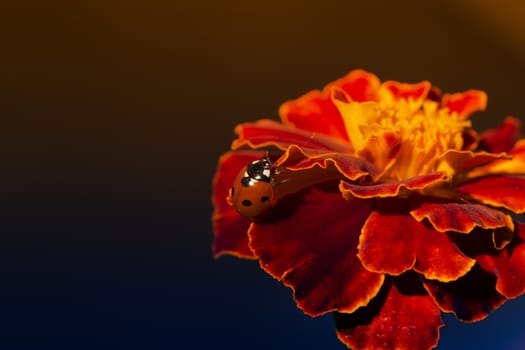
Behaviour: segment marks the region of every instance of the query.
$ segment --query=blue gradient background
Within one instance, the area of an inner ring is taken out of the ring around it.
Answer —
[[[216,261],[211,257],[211,181],[218,156],[228,148],[234,124],[263,117],[275,118],[280,103],[346,74],[350,69],[365,68],[386,79],[414,82],[427,78],[447,92],[478,88],[489,92],[489,110],[474,119],[477,129],[494,126],[508,113],[525,118],[523,95],[525,61],[517,48],[470,12],[457,9],[449,2],[398,1],[394,2],[316,1],[186,1],[147,1],[51,1],[4,3],[0,12],[0,99],[1,103],[0,164],[0,349],[345,349],[336,338],[331,315],[315,319],[303,315],[293,304],[290,291],[259,270],[256,262],[224,257]],[[511,301],[483,322],[466,326],[447,316],[439,349],[524,349],[523,319],[525,303],[524,299]]]

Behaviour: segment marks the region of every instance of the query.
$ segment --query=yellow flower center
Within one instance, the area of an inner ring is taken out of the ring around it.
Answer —
[[[471,122],[455,112],[451,114],[447,108],[441,108],[437,102],[408,99],[400,99],[396,100],[386,92],[382,94],[379,102],[349,102],[333,99],[341,114],[347,133],[356,155],[366,158],[377,166],[385,170],[384,180],[403,180],[414,176],[427,174],[440,170],[449,170],[440,168],[440,156],[450,149],[460,150],[463,145],[462,131],[471,126]]]

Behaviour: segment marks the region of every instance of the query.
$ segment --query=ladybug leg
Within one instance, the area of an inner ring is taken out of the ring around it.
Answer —
[[[277,182],[272,183],[273,186],[278,186],[288,182],[289,181],[291,180],[288,177],[287,179],[283,179]]]

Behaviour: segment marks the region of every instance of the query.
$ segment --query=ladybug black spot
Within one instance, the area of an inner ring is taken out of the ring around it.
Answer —
[[[269,200],[269,197],[267,196],[262,196],[260,199],[262,203],[263,203]]]
[[[242,203],[242,205],[247,207],[252,205],[252,202],[249,200],[243,200]]]

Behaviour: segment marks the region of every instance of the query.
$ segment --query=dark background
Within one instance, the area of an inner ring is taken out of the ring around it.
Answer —
[[[109,1],[17,1],[0,7],[0,199],[0,349],[345,349],[337,340],[330,315],[313,320],[295,308],[290,291],[259,270],[256,262],[224,257],[216,261],[211,258],[211,181],[218,156],[230,146],[234,124],[264,117],[276,118],[279,103],[340,77],[356,67],[371,70],[382,79],[415,82],[427,79],[450,93],[476,87],[489,93],[489,109],[474,119],[477,130],[496,125],[508,113],[524,118],[523,84],[525,80],[524,13],[507,0],[493,7],[486,1],[326,1]],[[523,349],[525,342],[523,323],[525,299],[511,301],[480,324],[464,325],[447,316],[447,327],[441,330],[440,349]]]

